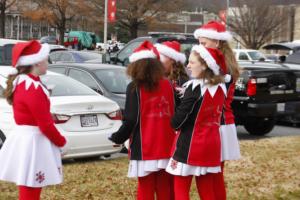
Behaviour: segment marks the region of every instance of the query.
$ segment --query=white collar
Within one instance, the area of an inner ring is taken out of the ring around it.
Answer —
[[[25,81],[25,89],[28,90],[33,83],[35,89],[37,89],[40,85],[43,91],[49,99],[50,95],[49,91],[45,88],[46,87],[42,85],[41,82],[37,81],[36,81],[28,76],[29,75],[22,74],[17,76],[13,83],[13,91],[15,90],[16,86],[20,84]]]
[[[214,97],[215,94],[219,86],[222,90],[223,91],[225,96],[227,96],[227,89],[224,83],[220,83],[216,85],[209,85],[207,82],[207,80],[199,79],[193,79],[184,84],[183,87],[188,88],[192,83],[192,90],[193,90],[199,85],[201,89],[201,96],[204,96],[205,92],[208,90],[211,96]]]

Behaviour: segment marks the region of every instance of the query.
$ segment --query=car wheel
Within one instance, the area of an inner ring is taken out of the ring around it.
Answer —
[[[3,132],[0,130],[0,149],[1,149],[3,145],[6,138]]]
[[[272,130],[274,127],[276,122],[274,118],[256,118],[252,117],[254,118],[248,118],[244,124],[245,129],[252,135],[261,136],[265,135],[272,131]]]

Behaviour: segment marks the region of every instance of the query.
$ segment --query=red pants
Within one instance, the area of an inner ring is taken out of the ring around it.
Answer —
[[[218,187],[218,183],[219,184],[224,186],[220,187],[218,193],[216,193],[216,199],[221,200],[226,200],[226,189],[224,179],[224,162],[221,162],[221,173],[215,174],[214,179],[215,179],[214,182],[214,187]]]
[[[198,192],[201,199],[202,200],[225,200],[227,196],[222,196],[225,194],[221,191],[225,190],[224,181],[218,182],[216,177],[220,174],[208,173],[209,174],[198,176],[196,176],[196,183]],[[175,176],[174,180],[175,194],[175,200],[190,200],[189,193],[192,181],[193,176]]]
[[[169,174],[163,170],[161,170],[157,172],[154,172],[144,177],[140,177],[138,178],[138,182],[137,199],[140,200],[154,200],[155,198],[155,193],[156,195],[156,199],[159,200],[171,200],[172,198],[173,184],[173,176]]]
[[[40,196],[41,194],[42,188],[35,188],[24,186],[19,186],[19,200],[40,200]]]

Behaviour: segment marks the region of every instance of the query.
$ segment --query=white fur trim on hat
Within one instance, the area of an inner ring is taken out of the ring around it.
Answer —
[[[219,72],[220,68],[218,64],[217,64],[215,60],[206,48],[202,45],[195,45],[194,47],[193,45],[192,51],[195,51],[200,54],[200,57],[204,59],[209,68],[212,70],[215,75],[219,75],[221,73]]]
[[[186,58],[185,54],[178,52],[175,50],[165,45],[161,44],[155,44],[155,46],[157,49],[159,53],[172,59],[176,61],[177,62],[181,62],[183,65],[186,61]]]
[[[42,44],[41,47],[40,51],[38,53],[30,55],[22,56],[19,58],[17,63],[16,66],[24,66],[33,65],[38,63],[42,61],[48,57],[50,52],[50,46],[46,43],[47,44]]]
[[[132,54],[129,58],[129,62],[131,63],[137,61],[141,59],[152,58],[157,58],[156,54],[152,51],[148,50],[141,50],[143,51],[136,52]]]
[[[8,74],[9,75],[17,75],[18,74],[18,70],[16,68],[12,68],[12,70],[11,68]]]
[[[200,29],[196,29],[194,33],[194,37],[197,39],[199,39],[199,37],[203,37],[211,39],[219,40],[228,41],[232,39],[232,36],[230,32],[226,31],[221,33],[211,29],[212,30],[207,29],[203,29],[199,28]]]

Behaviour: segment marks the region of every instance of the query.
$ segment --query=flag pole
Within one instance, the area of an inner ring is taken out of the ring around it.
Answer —
[[[227,0],[226,2],[227,6],[226,17],[226,28],[228,28],[228,22],[229,12],[230,4],[230,0]]]
[[[104,22],[104,41],[103,39],[104,45],[104,53],[108,52],[107,51],[107,32],[108,20],[107,22],[108,18],[108,0],[105,0],[105,7]]]

